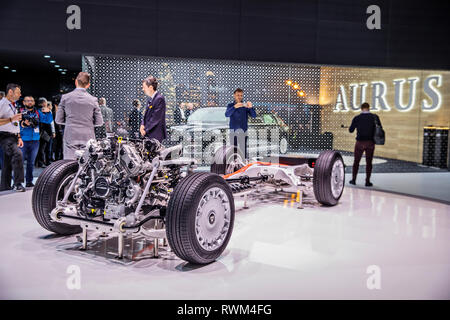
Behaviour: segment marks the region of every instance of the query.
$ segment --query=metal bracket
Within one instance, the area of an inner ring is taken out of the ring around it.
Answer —
[[[249,208],[247,203],[248,199],[248,193],[245,193],[244,196],[244,203],[243,207],[244,209],[248,209]]]
[[[82,250],[87,250],[87,228],[83,227],[82,230]]]
[[[119,259],[123,259],[124,243],[124,235],[123,233],[119,233],[118,236],[118,254],[117,258]]]

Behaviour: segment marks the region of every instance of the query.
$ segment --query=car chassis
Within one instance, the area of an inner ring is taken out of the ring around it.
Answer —
[[[88,249],[88,230],[94,231],[103,235],[118,235],[118,259],[123,258],[125,236],[141,235],[154,241],[154,257],[158,256],[159,239],[163,239],[179,258],[195,264],[207,264],[218,258],[227,245],[233,229],[235,208],[234,197],[261,185],[281,186],[286,185],[302,187],[313,186],[316,199],[325,206],[337,205],[344,188],[344,166],[341,155],[335,151],[325,151],[317,158],[281,157],[278,163],[256,161],[245,164],[241,155],[235,147],[225,146],[217,150],[211,165],[211,172],[195,172],[196,160],[181,157],[181,145],[166,148],[155,140],[122,141],[121,137],[110,137],[99,141],[90,140],[85,150],[79,151],[77,161],[65,160],[57,161],[45,169],[36,182],[32,198],[33,212],[37,220],[44,228],[57,234],[68,235],[81,233],[82,249]],[[183,167],[188,169],[181,173]]]
[[[329,150],[322,152],[319,157],[285,156],[256,158],[249,162],[245,160],[241,152],[237,147],[229,146],[224,146],[217,150],[210,171],[219,174],[225,179],[235,193],[249,189],[261,184],[277,188],[285,186],[298,187],[299,191],[303,193],[307,189],[313,189],[317,201],[326,206],[333,206],[337,204],[343,192],[345,181],[345,166],[342,157],[337,151]]]

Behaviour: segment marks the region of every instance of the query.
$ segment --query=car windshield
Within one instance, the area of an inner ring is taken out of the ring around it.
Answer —
[[[205,107],[207,108],[202,108],[195,111],[189,117],[187,121],[187,123],[200,123],[198,122],[207,123],[226,123],[227,119],[225,115],[226,108],[221,108]]]

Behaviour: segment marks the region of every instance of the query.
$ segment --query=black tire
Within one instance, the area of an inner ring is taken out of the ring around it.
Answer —
[[[70,235],[82,232],[81,227],[55,222],[51,220],[50,215],[51,211],[55,208],[56,204],[57,198],[62,199],[63,195],[62,190],[58,196],[57,193],[60,185],[64,182],[65,178],[77,172],[78,168],[78,164],[77,161],[71,160],[61,160],[53,163],[44,170],[38,178],[32,194],[32,207],[35,218],[41,226],[49,231],[62,235]]]
[[[194,264],[207,264],[213,262],[220,256],[227,246],[233,230],[235,210],[234,204],[234,200],[231,189],[223,178],[216,174],[204,172],[195,172],[182,179],[174,189],[168,204],[166,219],[166,226],[167,238],[170,246],[176,255],[180,258]],[[229,202],[229,222],[222,225],[228,227],[227,233],[221,243],[217,248],[210,250],[206,250],[201,244],[196,235],[196,217],[200,202],[207,190],[216,187],[223,191]]]
[[[337,204],[343,192],[345,181],[345,166],[342,157],[339,152],[332,150],[328,150],[321,153],[315,163],[313,178],[313,187],[316,200],[320,203],[327,206],[333,206]],[[336,172],[333,172],[333,167],[337,161],[336,168],[335,167]],[[334,183],[334,193],[333,190],[332,183]]]
[[[222,146],[216,151],[211,164],[210,168],[210,172],[220,175],[224,175],[232,172],[227,172],[227,165],[229,164],[229,160],[232,159],[233,154],[239,156],[243,160],[244,158],[243,153],[235,146]],[[238,171],[239,167],[236,167],[234,171]]]

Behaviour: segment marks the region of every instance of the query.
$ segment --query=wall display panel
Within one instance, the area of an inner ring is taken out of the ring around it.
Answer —
[[[372,111],[378,114],[383,124],[387,137],[385,146],[377,146],[376,154],[382,157],[421,163],[423,147],[423,128],[427,126],[448,127],[450,116],[450,72],[395,69],[351,68],[321,67],[321,79],[320,102],[324,107],[323,130],[333,132],[336,142],[334,146],[338,150],[353,151],[353,140],[348,139],[348,133],[341,125],[348,125],[352,119],[359,111],[358,107],[363,100],[370,103]]]
[[[145,107],[146,99],[142,91],[142,80],[152,74],[158,79],[160,92],[165,96],[167,105],[166,117],[172,143],[179,142],[189,145],[190,156],[201,157],[202,163],[208,163],[210,154],[219,140],[215,135],[218,131],[224,132],[228,126],[228,120],[224,115],[224,107],[233,100],[233,91],[240,86],[244,91],[244,101],[253,101],[258,117],[249,121],[250,145],[259,147],[264,144],[272,151],[297,155],[316,153],[329,149],[339,150],[343,153],[347,166],[351,166],[355,135],[347,132],[352,118],[358,114],[361,102],[368,102],[381,119],[386,133],[386,145],[376,147],[376,164],[388,163],[389,165],[374,167],[374,171],[423,171],[424,127],[448,128],[450,120],[450,72],[397,69],[366,68],[293,64],[171,58],[103,56],[83,56],[83,69],[92,74],[91,94],[106,98],[108,107],[113,108],[116,130],[127,131],[133,100],[139,99]],[[180,122],[173,111],[180,106],[191,115]],[[214,122],[214,130],[210,129]]]

